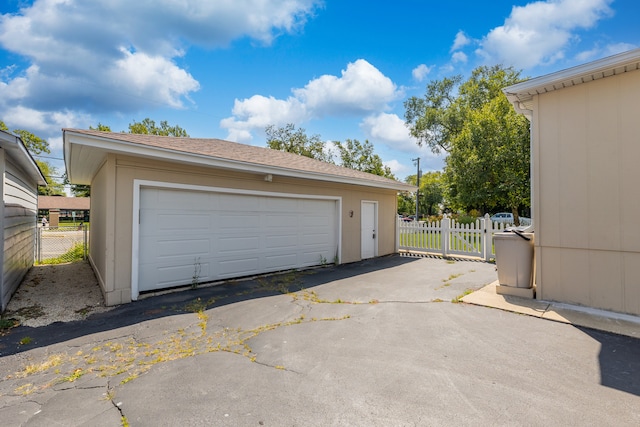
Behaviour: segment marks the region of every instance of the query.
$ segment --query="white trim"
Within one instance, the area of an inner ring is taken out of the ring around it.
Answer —
[[[360,220],[361,222],[360,227],[360,231],[361,249],[360,258],[363,259],[363,251],[362,242],[363,238],[362,233],[363,206],[365,204],[374,204],[374,230],[375,234],[374,243],[374,252],[373,257],[377,257],[378,255],[379,230],[378,225],[378,201],[368,200],[361,200],[361,216]]]
[[[175,189],[182,190],[256,196],[284,198],[323,200],[336,202],[336,218],[338,222],[336,239],[338,246],[338,261],[341,262],[342,232],[342,196],[328,196],[304,194],[269,192],[254,190],[248,190],[223,187],[216,187],[186,184],[156,181],[146,180],[134,179],[133,183],[132,238],[131,293],[132,300],[137,300],[139,295],[139,286],[138,282],[139,272],[139,238],[140,192],[142,187],[149,188]]]
[[[523,114],[531,120],[532,112],[531,102],[534,96],[553,91],[628,72],[640,69],[640,48],[629,51],[556,72],[531,79],[501,89],[517,112]]]

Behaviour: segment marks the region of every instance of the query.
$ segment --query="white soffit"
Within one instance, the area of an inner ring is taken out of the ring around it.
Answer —
[[[532,79],[504,88],[502,90],[518,112],[530,117],[533,97],[537,95],[620,74],[640,69],[640,48],[629,51],[595,61]]]

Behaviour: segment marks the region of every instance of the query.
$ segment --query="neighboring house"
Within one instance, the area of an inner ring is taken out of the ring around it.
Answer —
[[[3,232],[4,240],[4,246],[0,256],[0,311],[4,312],[11,297],[34,262],[37,215],[37,189],[39,185],[46,185],[46,180],[35,162],[28,152],[20,138],[7,132],[0,131],[0,166],[3,190],[2,194],[3,200],[0,217],[0,228]]]
[[[396,218],[397,192],[414,191],[415,187],[382,177],[337,166],[289,153],[214,139],[183,138],[65,129],[63,133],[66,169],[71,184],[91,184],[91,233],[89,259],[104,292],[107,306],[136,300],[140,293],[178,286],[337,262],[344,263],[394,253],[396,249]]]
[[[89,220],[90,202],[90,197],[76,197],[54,196],[44,196],[40,195],[38,198],[38,214],[40,218],[44,216],[48,217],[50,225],[58,225],[52,223],[51,212],[61,220],[75,220],[80,222]]]
[[[531,120],[532,198],[532,214],[535,231],[536,284],[538,299],[564,302],[625,313],[640,315],[640,109],[640,48],[631,51],[527,81],[505,88],[504,92],[517,110]]]

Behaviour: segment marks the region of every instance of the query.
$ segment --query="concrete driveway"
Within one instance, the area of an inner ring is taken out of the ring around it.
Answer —
[[[86,320],[37,328],[17,328],[1,339],[0,419],[3,425],[172,426],[411,426],[462,425],[640,425],[640,340],[493,309],[452,302],[470,289],[477,289],[497,279],[493,264],[432,258],[416,259],[393,256],[298,274],[288,274],[153,297],[93,316]],[[31,338],[29,344],[16,344],[25,337]]]

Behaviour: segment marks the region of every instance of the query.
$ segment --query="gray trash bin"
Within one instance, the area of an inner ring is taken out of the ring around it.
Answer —
[[[512,230],[494,234],[494,243],[499,285],[523,288],[532,288],[532,275],[534,251],[534,246],[533,233],[523,233]]]

